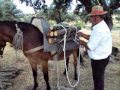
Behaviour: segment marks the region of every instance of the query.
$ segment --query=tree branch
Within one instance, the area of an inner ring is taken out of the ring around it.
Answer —
[[[91,5],[92,7],[91,2],[91,0],[79,0],[85,7],[88,13],[92,12],[91,11]]]
[[[120,0],[115,0],[117,1],[113,4],[112,5],[111,3],[109,8],[113,9],[111,10],[118,9],[120,6]]]

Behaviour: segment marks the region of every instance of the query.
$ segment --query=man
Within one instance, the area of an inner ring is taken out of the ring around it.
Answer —
[[[99,5],[95,5],[97,6],[93,6],[92,9],[91,13],[88,16],[90,17],[90,21],[92,24],[92,30],[91,35],[87,35],[81,32],[78,32],[78,35],[88,40],[88,42],[86,42],[82,40],[80,40],[80,45],[83,45],[87,50],[88,54],[91,59],[91,63],[93,76],[94,86],[94,90],[104,90],[104,74],[107,63],[108,65],[109,59],[109,55],[111,54],[112,50],[112,39],[110,30],[107,25],[103,19],[103,15],[107,14],[108,12],[103,10],[103,7]]]

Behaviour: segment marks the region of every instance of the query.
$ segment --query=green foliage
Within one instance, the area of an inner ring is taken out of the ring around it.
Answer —
[[[19,17],[20,19],[23,15],[22,11],[19,10],[15,7],[17,6],[13,4],[11,0],[0,0],[0,20],[11,20],[9,21],[16,20],[20,20]]]
[[[21,19],[20,17],[20,21],[26,22],[30,23],[31,19],[33,16],[32,14],[25,14]]]
[[[75,22],[75,26],[78,28],[83,28],[84,26],[84,22],[80,20],[79,20]]]
[[[72,13],[68,13],[64,15],[65,21],[67,21],[68,22],[77,20],[78,16]]]
[[[70,12],[67,13],[65,12],[54,10],[53,7],[49,7],[48,10],[47,14],[46,12],[45,14],[43,10],[42,10],[36,13],[36,16],[41,17],[41,16],[47,19],[48,20],[53,20],[57,22],[55,23],[64,22],[62,21],[68,22],[76,20],[78,17],[78,16]]]
[[[47,17],[45,17],[53,20],[54,20],[58,23],[65,21],[73,20],[75,19],[70,16],[66,15],[68,10],[70,9],[73,4],[71,2],[74,0],[51,0],[53,1],[52,5],[49,6],[52,6],[52,9],[48,9],[50,8],[46,5],[47,0],[21,0],[19,1],[27,3],[25,4],[28,5],[32,6],[35,9],[40,10],[44,10],[44,13],[45,11]],[[84,16],[87,16],[85,15],[91,12],[91,9],[93,5],[97,5],[99,4],[103,6],[104,10],[105,10],[109,12],[104,19],[107,24],[111,30],[113,25],[112,18],[113,12],[114,10],[119,8],[120,6],[120,0],[77,0],[77,4],[75,10],[74,9],[74,14],[77,14],[82,20],[86,22],[88,19]],[[67,17],[71,17],[69,19],[65,18]]]
[[[49,24],[51,25],[55,25],[57,23],[53,20],[49,20]]]
[[[46,10],[48,8],[46,4],[47,0],[20,0],[22,4],[24,2],[25,2],[27,6],[31,6],[35,9],[39,10],[43,10],[41,9]],[[54,2],[52,3],[54,6],[54,8],[59,9],[63,9],[63,11],[67,10],[71,5],[70,2],[71,4],[72,0],[51,0]]]

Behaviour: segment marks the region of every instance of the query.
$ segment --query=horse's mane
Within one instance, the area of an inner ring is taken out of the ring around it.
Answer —
[[[21,41],[23,40],[18,40],[19,37],[18,36],[22,35],[18,33],[17,31],[22,32],[24,36],[25,34],[27,37],[28,34],[32,36],[30,37],[35,37],[41,41],[39,41],[42,45],[43,41],[43,35],[38,28],[30,23],[24,22],[10,21],[0,21],[0,27],[6,27],[10,29],[6,29],[6,32],[12,32],[13,31],[17,33],[14,34],[16,35],[12,37],[14,38],[15,36],[15,40],[13,41],[15,41],[15,45],[13,46],[18,45],[20,44],[16,42]],[[1,29],[0,29],[1,31],[3,30]],[[23,38],[23,36],[20,37]],[[16,24],[18,25],[15,25]],[[20,28],[20,31],[19,30]]]
[[[0,24],[11,25],[19,24],[17,25],[21,24],[19,25],[24,25],[33,26],[33,27],[35,26],[30,23],[24,22],[12,21],[0,21]]]
[[[6,25],[14,29],[16,29],[15,24],[17,24],[19,29],[20,26],[20,28],[23,27],[28,28],[29,27],[34,28],[36,28],[34,29],[39,31],[39,29],[37,27],[30,23],[24,22],[12,21],[0,21],[0,25]],[[42,34],[41,31],[40,34]]]

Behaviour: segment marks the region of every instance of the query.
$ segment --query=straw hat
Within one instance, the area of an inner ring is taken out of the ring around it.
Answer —
[[[99,5],[96,5],[92,7],[91,13],[88,14],[88,16],[101,15],[107,14],[108,12],[103,10],[103,7]]]

